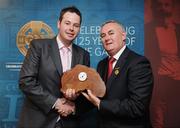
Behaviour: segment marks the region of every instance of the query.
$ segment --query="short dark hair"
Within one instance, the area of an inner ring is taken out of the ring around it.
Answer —
[[[68,6],[70,7],[66,7],[62,9],[60,13],[59,20],[61,22],[63,18],[63,15],[67,12],[76,13],[79,17],[80,15],[80,25],[82,21],[82,17],[81,13],[77,7],[73,6]]]

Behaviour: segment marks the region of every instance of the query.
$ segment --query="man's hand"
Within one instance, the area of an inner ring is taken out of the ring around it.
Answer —
[[[100,103],[100,99],[94,95],[92,94],[91,90],[87,90],[87,93],[83,92],[82,93],[89,101],[99,108]]]
[[[75,113],[75,104],[74,103],[70,101],[65,99],[66,98],[60,98],[62,99],[58,99],[55,105],[55,109],[57,110],[60,115],[65,117],[73,113],[74,111]]]
[[[63,93],[65,98],[69,100],[75,100],[79,95],[79,93],[77,93],[76,94],[75,89],[72,89],[70,88],[66,90],[67,91]]]

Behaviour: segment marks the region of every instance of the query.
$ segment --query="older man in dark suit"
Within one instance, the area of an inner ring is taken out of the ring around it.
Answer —
[[[119,23],[115,21],[109,21],[102,25],[100,37],[101,36],[102,41],[103,45],[109,56],[101,61],[99,62],[97,70],[102,78],[106,83],[106,95],[101,99],[100,99],[93,95],[89,89],[87,94],[83,93],[84,96],[96,106],[98,107],[100,120],[99,119],[100,128],[147,128],[151,127],[150,123],[149,114],[149,106],[151,98],[152,91],[153,85],[153,77],[151,67],[149,61],[143,56],[139,55],[132,51],[125,45],[126,33],[124,27]]]

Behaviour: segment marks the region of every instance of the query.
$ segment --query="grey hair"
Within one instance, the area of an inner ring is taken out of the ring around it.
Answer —
[[[111,20],[104,22],[101,26],[101,28],[105,25],[109,23],[115,23],[119,25],[123,32],[126,32],[125,29],[124,25],[121,23],[115,20]]]

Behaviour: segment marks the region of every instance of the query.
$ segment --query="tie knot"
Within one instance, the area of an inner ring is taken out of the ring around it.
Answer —
[[[69,52],[69,48],[64,46],[65,47],[62,47],[63,54],[64,53],[68,53]]]
[[[110,57],[109,59],[109,63],[113,63],[116,59],[114,57]]]

